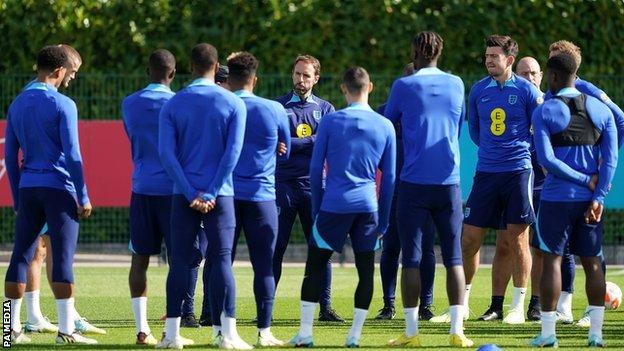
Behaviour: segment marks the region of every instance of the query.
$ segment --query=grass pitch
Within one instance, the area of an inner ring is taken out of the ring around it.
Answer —
[[[95,337],[100,343],[92,347],[66,347],[70,349],[87,349],[108,350],[141,349],[134,345],[135,330],[127,282],[128,268],[92,268],[82,267],[76,269],[76,306],[79,312],[93,324],[106,329],[109,334]],[[500,322],[474,322],[477,315],[485,311],[490,301],[491,282],[489,269],[480,269],[473,283],[470,304],[472,310],[471,319],[465,323],[465,333],[478,345],[493,343],[504,349],[526,349],[527,341],[540,331],[540,325],[528,323],[520,326],[504,325]],[[279,339],[288,340],[298,331],[299,297],[303,268],[285,268],[277,293],[272,331]],[[403,332],[402,308],[398,309],[397,319],[390,321],[377,321],[372,319],[382,304],[381,285],[377,269],[375,293],[362,336],[361,347],[369,349],[384,349],[387,341]],[[255,315],[255,306],[252,286],[253,274],[251,268],[235,267],[237,286],[237,315],[240,335],[249,343],[256,343],[256,328],[250,321]],[[149,284],[148,317],[153,334],[158,337],[164,328],[159,318],[165,311],[165,289],[166,267],[151,267],[148,273]],[[333,277],[333,305],[342,316],[351,319],[353,307],[353,294],[358,280],[355,268],[336,268]],[[343,346],[350,325],[349,321],[343,324],[323,324],[315,322],[314,337],[316,349],[334,349]],[[624,349],[624,309],[605,312],[604,338],[610,349]],[[448,349],[448,325],[421,322],[419,328],[424,348]],[[558,325],[557,330],[560,347],[567,349],[586,348],[587,330],[571,325]],[[576,274],[574,302],[574,318],[579,319],[587,305],[584,291],[585,277],[580,269]],[[436,272],[434,303],[437,313],[443,312],[447,307],[444,269],[439,267]],[[184,327],[181,332],[183,336],[193,339],[198,344],[188,349],[210,349],[211,328],[189,329]],[[13,345],[17,349],[54,349],[54,336],[50,334],[31,334],[34,343],[27,345]],[[56,311],[51,291],[46,285],[41,292],[42,310],[52,321],[56,321]],[[613,268],[608,271],[607,280],[612,281],[624,288],[624,270]],[[198,317],[201,306],[201,278],[198,285],[195,307]],[[506,303],[511,301],[509,288]],[[22,321],[26,320],[23,306],[22,311]],[[0,273],[5,274],[6,268],[1,268]]]

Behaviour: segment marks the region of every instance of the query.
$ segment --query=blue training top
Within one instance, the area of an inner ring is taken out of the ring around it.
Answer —
[[[543,100],[539,91],[534,85],[522,77],[512,74],[511,78],[506,81],[502,85],[489,75],[473,85],[469,97],[468,120],[471,139],[479,147],[478,154],[477,170],[482,172],[497,173],[531,169],[530,147],[531,143],[530,125],[532,112]]]
[[[238,161],[243,144],[246,116],[246,110],[243,101],[232,93],[218,86],[213,82],[203,78],[199,78],[180,91],[163,106],[160,115],[159,142],[159,152],[163,166],[174,182],[174,194],[183,194],[190,202],[203,192],[206,200],[213,199],[219,196],[233,196],[232,173]]]
[[[40,82],[36,82],[28,85],[26,89],[15,98],[8,110],[5,146],[5,162],[14,201],[14,209],[18,209],[18,189],[30,187],[48,187],[65,190],[76,194],[78,203],[82,206],[90,202],[84,180],[78,135],[77,109],[75,103],[68,97],[58,92],[54,86]],[[21,168],[18,158],[19,148],[23,154],[23,164]]]
[[[258,202],[276,200],[275,185],[276,151],[278,142],[285,142],[288,152],[280,158],[288,159],[291,146],[290,130],[285,110],[282,105],[274,101],[262,98],[244,90],[240,90],[233,93],[244,100],[247,112],[247,119],[243,146],[239,161],[233,173],[233,179],[235,199]]]
[[[587,96],[586,105],[587,113],[596,128],[601,134],[599,145],[586,145],[553,147],[551,143],[551,136],[566,130],[570,122],[570,110],[568,106],[558,99],[547,100],[544,104],[534,111],[532,119],[535,137],[535,144],[539,163],[548,170],[540,199],[548,201],[584,201],[595,200],[602,203],[609,189],[617,164],[617,135],[613,116],[607,106],[591,96]],[[564,88],[556,95],[567,97],[575,97],[581,94],[576,88]],[[598,183],[593,194],[588,185],[593,174],[598,174]]]
[[[158,151],[159,116],[162,106],[175,95],[167,86],[154,83],[126,97],[122,104],[122,112],[124,127],[130,141],[134,168],[132,179],[132,191],[137,194],[152,195],[171,195],[173,191],[173,182],[162,165]]]
[[[392,123],[375,112],[368,105],[356,103],[348,107],[325,116],[320,124],[310,166],[310,177],[312,196],[312,213],[314,218],[320,210],[335,213],[365,213],[378,211],[379,217],[378,231],[383,234],[387,230],[395,180],[396,144],[395,133]],[[378,168],[382,173],[379,200],[376,195],[376,174]],[[322,189],[323,169],[327,161],[327,176],[324,194]]]
[[[291,143],[290,159],[279,159],[277,166],[276,177],[279,182],[295,180],[309,180],[309,169],[310,161],[319,123],[322,117],[329,113],[336,111],[332,104],[311,94],[305,101],[301,101],[300,97],[293,92],[289,93],[276,99],[279,103],[283,105],[287,114],[290,127]]]
[[[459,139],[460,127],[465,114],[464,93],[464,86],[462,80],[458,77],[444,72],[436,68],[422,68],[412,75],[397,79],[392,87],[389,99],[384,112],[385,116],[394,123],[400,120],[404,147],[404,164],[401,172],[400,180],[416,184],[434,184],[443,185],[460,184],[460,173],[459,166],[460,162]]]
[[[615,119],[615,123],[617,131],[618,141],[618,147],[621,148],[624,144],[624,112],[618,105],[613,102],[605,92],[593,84],[578,77],[575,80],[575,87],[579,92],[593,97],[598,99],[607,105],[607,106],[611,111]],[[552,93],[548,90],[545,95],[546,100],[552,98]]]

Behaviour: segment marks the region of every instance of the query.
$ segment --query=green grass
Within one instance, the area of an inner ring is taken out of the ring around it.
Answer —
[[[135,349],[135,331],[127,284],[127,268],[76,268],[76,306],[80,313],[94,324],[107,329],[108,335],[95,337],[100,344],[91,348],[101,350]],[[277,294],[272,332],[279,338],[287,340],[297,332],[299,313],[299,294],[303,268],[285,268]],[[539,324],[527,324],[520,326],[503,325],[499,322],[478,322],[470,320],[465,325],[465,333],[478,345],[493,343],[502,348],[524,349],[527,340],[539,332]],[[403,330],[402,311],[394,321],[381,322],[372,319],[382,304],[380,280],[377,276],[375,293],[361,341],[362,348],[383,348],[388,339],[398,336]],[[235,268],[237,284],[237,311],[240,335],[250,343],[255,342],[255,327],[250,321],[255,314],[252,286],[253,275],[250,268]],[[164,324],[158,320],[165,310],[165,279],[167,271],[165,267],[155,267],[149,269],[149,290],[148,315],[153,333],[160,336]],[[352,317],[353,295],[357,281],[357,276],[354,268],[335,268],[333,280],[333,303],[338,312],[345,317]],[[313,330],[317,348],[333,348],[342,347],[350,324],[317,324]],[[608,311],[605,316],[604,336],[609,348],[624,349],[624,309]],[[481,269],[473,285],[470,304],[474,314],[481,313],[486,309],[490,298],[490,269]],[[420,330],[424,346],[444,349],[448,344],[448,325],[437,325],[421,321]],[[557,329],[560,347],[568,349],[583,348],[586,344],[587,330],[571,326],[560,325]],[[438,267],[435,285],[434,302],[437,312],[443,312],[447,306],[443,269]],[[577,292],[574,296],[574,315],[577,320],[587,304],[583,288],[585,282],[583,272],[578,270],[575,283]],[[207,348],[211,333],[211,328],[182,329],[182,335],[193,339],[199,344],[190,348]],[[32,335],[33,345],[20,345],[19,349],[50,349],[54,341],[53,335],[49,334]],[[52,320],[56,320],[55,304],[49,288],[45,287],[42,292],[42,309]],[[624,288],[624,270],[610,269],[607,279]],[[201,301],[201,289],[198,285],[197,301]],[[197,313],[201,306],[196,302]],[[512,299],[508,293],[507,304]]]

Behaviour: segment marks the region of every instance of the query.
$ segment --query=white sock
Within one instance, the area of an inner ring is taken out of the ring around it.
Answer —
[[[142,297],[131,298],[131,302],[135,320],[136,330],[137,334],[141,332],[150,335],[151,331],[148,324],[147,317],[147,297],[141,296]]]
[[[557,312],[567,315],[571,315],[572,313],[572,300],[573,294],[568,292],[562,291],[560,295],[559,299],[557,303]]]
[[[604,318],[605,306],[591,306],[591,304],[588,308],[588,312],[590,317],[590,324],[589,335],[595,335],[602,339],[602,330]]]
[[[177,317],[175,318],[166,318],[165,323],[165,337],[169,340],[174,340],[180,337],[180,329],[181,317]]]
[[[236,325],[236,320],[235,318],[227,317],[222,313],[221,317],[222,331],[222,335],[226,338],[230,340],[235,340],[239,337],[237,332]]]
[[[74,314],[74,298],[72,297],[67,299],[58,299],[56,300],[58,319],[58,324],[59,332],[70,335],[74,332],[75,328],[74,319],[73,312]]]
[[[362,329],[367,316],[368,310],[361,309],[355,308],[354,311],[354,315],[352,325],[350,329],[348,334],[347,339],[354,338],[359,341],[361,337]]]
[[[262,337],[268,337],[272,336],[270,329],[270,327],[266,327],[268,328],[258,328],[258,334]]]
[[[78,321],[82,319],[82,318],[78,312],[75,307],[75,305],[74,303],[73,310],[73,315],[74,321]]]
[[[20,318],[22,299],[17,299],[5,298],[6,300],[10,300],[11,306],[10,316],[11,329],[15,332],[20,332],[22,329]]]
[[[300,322],[299,337],[312,337],[312,329],[315,311],[316,307],[316,303],[304,301],[301,301],[300,304],[301,313]]]
[[[465,313],[468,313],[469,299],[471,288],[471,284],[466,284],[465,289],[463,305],[465,308]]]
[[[449,307],[449,311],[451,319],[450,334],[456,334],[463,335],[463,320],[465,311],[464,306],[460,305],[452,305]]]
[[[541,311],[541,337],[548,337],[556,334],[555,325],[556,327],[557,316],[556,311],[547,312]]]
[[[514,287],[513,290],[512,300],[511,305],[511,309],[518,309],[524,313],[524,303],[527,289],[522,287]]]
[[[406,332],[405,332],[407,337],[411,337],[418,334],[418,306],[414,308],[404,308],[404,316],[406,324]]]
[[[33,324],[38,324],[39,322],[44,320],[40,307],[40,290],[34,290],[29,292],[25,292],[24,297],[25,303],[26,301],[27,322]]]
[[[221,326],[219,326],[213,325],[212,328],[213,338],[218,336],[221,331]]]

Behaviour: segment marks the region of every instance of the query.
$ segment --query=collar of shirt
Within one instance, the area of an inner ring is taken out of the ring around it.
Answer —
[[[211,80],[204,78],[198,78],[194,80],[188,85],[189,87],[194,86],[211,86],[216,85],[213,80],[212,82]]]
[[[25,90],[49,90],[55,91],[59,90],[55,87],[49,84],[43,82],[35,81],[37,82],[32,82],[27,86]]]
[[[350,103],[345,109],[351,109],[364,110],[368,110],[372,111],[372,109],[367,103],[357,102],[352,102],[354,103]]]
[[[162,92],[173,93],[173,92],[170,88],[163,84],[157,83],[151,83],[145,87],[144,90]]]
[[[232,92],[237,96],[241,98],[246,97],[253,97],[254,95],[254,94],[246,90],[242,89]]]
[[[572,87],[566,87],[562,89],[556,94],[556,96],[573,97],[577,96],[581,94],[576,88]]]
[[[302,101],[301,99],[295,92],[291,92],[292,95],[290,99],[286,104],[300,102],[308,103],[313,103],[318,105],[318,104],[313,98],[314,95],[312,93],[306,100]]]
[[[416,75],[435,75],[441,74],[445,73],[438,68],[436,67],[425,67],[427,68],[422,68],[413,74]]]
[[[504,83],[501,88],[508,87],[506,86],[513,87],[517,87],[515,83],[516,81],[516,75],[512,73],[511,77],[507,80]],[[498,81],[493,78],[495,77],[490,77],[490,81],[487,87],[485,88],[495,87],[499,87],[499,85]]]

